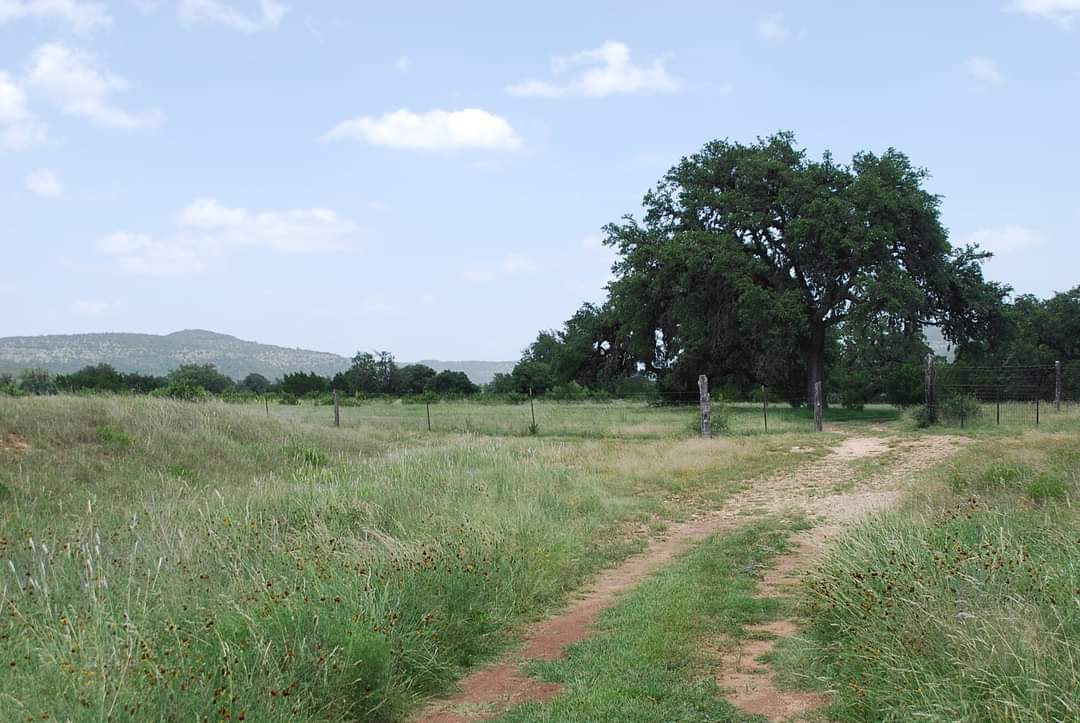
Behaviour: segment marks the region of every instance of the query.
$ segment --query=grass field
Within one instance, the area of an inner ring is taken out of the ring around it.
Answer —
[[[728,436],[708,441],[695,439],[695,410],[626,403],[537,404],[537,434],[529,434],[530,405],[432,404],[432,433],[423,406],[377,401],[343,409],[340,431],[326,406],[244,405],[117,397],[0,398],[0,717],[4,720],[401,720],[429,696],[450,690],[463,672],[505,649],[529,622],[550,612],[595,572],[641,549],[648,537],[700,507],[715,507],[753,476],[792,467],[826,451],[830,437],[810,434],[806,410],[777,409],[763,435],[757,405],[728,405]],[[982,710],[1023,721],[1064,712],[1077,694],[1079,547],[1073,504],[1078,481],[1077,415],[1071,410],[1022,435],[1008,429],[967,429],[974,440],[961,460],[923,481],[923,493],[906,507],[853,532],[819,570],[804,602],[814,621],[805,643],[783,653],[794,683],[840,690],[830,714],[841,720],[864,720],[880,705],[926,717],[977,718]],[[693,652],[715,631],[732,636],[776,607],[749,594],[760,566],[781,549],[786,521],[774,520],[706,543],[630,594],[604,620],[602,634],[537,672],[567,685],[555,702],[512,712],[511,719],[736,719]],[[917,433],[910,420],[891,408],[829,411],[832,428]],[[895,575],[908,589],[904,596],[856,581],[851,571]],[[631,689],[652,707],[627,708]]]
[[[506,421],[529,408],[457,407],[487,421],[490,432],[412,427],[423,407],[385,404],[343,409],[344,429],[334,430],[330,408],[272,406],[267,420],[263,407],[116,397],[0,398],[0,661],[0,710],[11,720],[396,720],[421,698],[451,688],[462,670],[497,653],[527,621],[545,613],[593,572],[641,548],[646,533],[702,504],[718,504],[742,479],[806,459],[788,450],[808,443],[806,435],[780,434],[705,441],[692,438],[689,410],[606,406],[602,424],[589,407],[541,407],[541,434],[532,436]]]
[[[644,401],[580,402],[560,402],[537,400],[531,407],[529,403],[513,404],[466,401],[437,402],[430,405],[397,401],[367,401],[341,409],[342,426],[348,428],[377,428],[407,433],[426,431],[430,412],[431,429],[436,432],[473,433],[492,436],[529,436],[534,414],[538,436],[637,439],[648,440],[686,438],[699,431],[700,413],[697,405],[654,405]],[[719,431],[741,436],[764,433],[766,412],[759,403],[717,403],[713,405],[714,427]],[[813,430],[813,411],[806,408],[793,408],[785,404],[769,404],[767,411],[769,433],[805,433]],[[873,405],[862,410],[828,409],[825,416],[827,423],[888,422],[901,419],[900,409],[885,405]],[[332,422],[333,414],[330,407],[305,404],[295,407],[270,406],[270,417],[299,418],[311,424],[324,426]]]
[[[835,692],[827,717],[840,721],[895,720],[1063,721],[1080,719],[1080,517],[1075,504],[1080,490],[1080,421],[1073,413],[1050,418],[1050,427],[1072,426],[1069,432],[1028,431],[1015,436],[980,436],[946,467],[927,475],[902,507],[867,521],[842,538],[811,577],[804,592],[801,614],[810,622],[803,641],[789,645],[780,662],[791,684]]]

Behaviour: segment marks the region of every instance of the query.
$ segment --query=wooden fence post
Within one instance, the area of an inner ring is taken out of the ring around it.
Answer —
[[[925,402],[929,421],[932,423],[937,421],[936,399],[935,396],[936,374],[935,356],[932,352],[927,354],[926,359],[925,382]]]
[[[426,403],[427,425],[428,432],[432,431],[431,419],[430,410],[430,401],[427,401]]]
[[[768,406],[767,387],[764,385],[762,385],[763,405],[763,409],[764,431],[766,434],[768,431]]]
[[[816,381],[814,389],[814,417],[815,429],[818,433],[823,431],[823,412],[822,385],[821,381]]]
[[[1060,361],[1055,361],[1055,412],[1061,412],[1062,383],[1062,366]]]
[[[340,428],[339,394],[338,390],[334,389],[333,391],[334,419],[335,427]]]
[[[701,425],[701,434],[703,438],[711,438],[712,434],[711,427],[711,409],[709,392],[708,387],[708,379],[706,375],[699,375],[698,382],[700,403]]]
[[[266,417],[269,418],[269,410],[268,399],[269,398],[264,395],[264,400],[266,412]]]

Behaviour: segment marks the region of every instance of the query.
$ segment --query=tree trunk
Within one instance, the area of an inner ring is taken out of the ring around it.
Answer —
[[[824,373],[826,329],[825,324],[812,324],[810,339],[806,348],[807,388],[807,402],[811,407],[814,403],[815,388],[816,382],[822,382],[823,407],[827,406],[827,394]]]

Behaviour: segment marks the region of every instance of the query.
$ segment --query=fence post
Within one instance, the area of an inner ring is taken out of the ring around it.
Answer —
[[[268,399],[269,398],[264,395],[264,400],[266,412],[266,417],[269,418],[269,412]]]
[[[432,431],[431,419],[430,410],[430,401],[426,401],[427,426],[428,432]]]
[[[818,433],[823,431],[823,412],[822,385],[821,381],[816,381],[814,389],[814,417],[815,429]]]
[[[767,386],[762,384],[763,402],[763,408],[764,430],[766,434],[768,431],[767,400]]]
[[[708,387],[708,377],[703,374],[698,376],[698,382],[700,403],[701,425],[701,434],[703,438],[711,438],[711,409],[709,392]]]
[[[1061,412],[1062,381],[1062,366],[1060,361],[1055,361],[1055,412]]]
[[[529,393],[531,420],[530,432],[535,435],[538,428],[537,429],[535,414],[533,389],[530,386]]]
[[[333,391],[334,417],[335,428],[340,428],[339,391],[335,388]]]
[[[932,352],[927,354],[926,360],[925,381],[925,402],[927,409],[928,419],[932,423],[937,421],[937,415],[935,394],[936,374],[935,356]]]

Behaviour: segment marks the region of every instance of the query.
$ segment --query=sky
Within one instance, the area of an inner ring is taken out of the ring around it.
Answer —
[[[745,142],[789,129],[813,157],[829,149],[838,158],[895,147],[932,173],[926,188],[942,197],[942,218],[955,245],[973,241],[996,253],[985,274],[1022,292],[1045,296],[1080,284],[1080,142],[1080,0],[993,0],[986,2],[459,2],[381,3],[345,0],[0,0],[0,336],[117,331],[160,333],[199,327],[262,342],[342,353],[385,348],[401,359],[515,359],[540,329],[559,327],[584,301],[601,301],[613,256],[601,243],[603,225],[640,210],[641,198],[679,158],[720,137]]]

